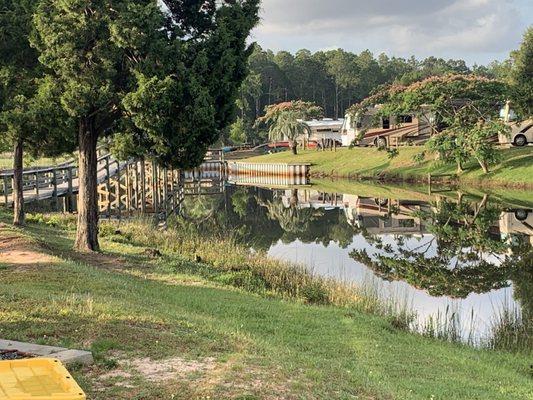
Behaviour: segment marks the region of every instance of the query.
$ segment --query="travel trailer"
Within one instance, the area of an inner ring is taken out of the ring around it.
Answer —
[[[310,120],[306,121],[300,120],[309,128],[306,132],[298,136],[297,141],[300,146],[307,148],[315,148],[330,145],[336,143],[341,147],[341,130],[344,123],[344,119],[333,119],[326,118],[319,120]],[[271,147],[288,149],[290,146],[287,137],[284,137],[282,141],[271,143]]]
[[[327,119],[317,120],[305,121],[305,123],[309,128],[309,141],[313,141],[320,142],[323,140],[334,140],[340,143],[341,141],[341,131],[344,124],[344,119],[339,119],[335,120],[325,118]]]
[[[419,115],[412,114],[397,116],[383,117],[379,116],[381,105],[377,105],[372,108],[368,109],[364,115],[347,115],[342,126],[342,142],[343,146],[357,145],[362,146],[374,146],[381,147],[396,146],[402,143],[422,144],[429,139],[433,133],[432,123],[434,120],[434,115],[430,112],[424,112]]]

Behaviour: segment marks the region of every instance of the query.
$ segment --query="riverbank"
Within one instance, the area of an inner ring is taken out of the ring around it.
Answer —
[[[288,152],[284,152],[256,157],[245,160],[249,162],[268,163],[312,163],[311,172],[314,178],[377,179],[394,182],[410,182],[427,183],[429,173],[434,175],[434,182],[447,182],[452,181],[457,183],[487,187],[505,187],[523,189],[533,189],[533,147],[505,149],[501,150],[502,161],[497,165],[491,167],[491,172],[485,175],[477,163],[471,162],[465,165],[465,172],[456,177],[450,177],[438,178],[439,175],[452,175],[456,173],[454,165],[445,165],[429,160],[419,163],[413,162],[413,157],[424,149],[417,147],[407,147],[399,149],[399,155],[391,160],[384,151],[380,151],[375,148],[355,148],[351,149],[345,148],[338,149],[336,152],[330,151],[321,152],[314,150],[303,151],[296,156]]]
[[[97,363],[94,367],[74,371],[75,377],[92,399],[193,399],[197,398],[236,399],[340,399],[356,397],[367,399],[457,399],[473,398],[494,399],[523,399],[532,396],[530,356],[494,351],[480,350],[410,334],[396,326],[391,319],[354,308],[330,305],[334,299],[312,296],[313,291],[305,291],[294,297],[281,289],[283,281],[278,279],[278,290],[249,290],[260,286],[252,279],[261,268],[250,254],[237,265],[238,257],[246,257],[226,240],[184,240],[177,242],[173,236],[133,222],[129,224],[104,224],[102,228],[102,253],[87,255],[71,252],[74,219],[55,216],[32,218],[28,229],[20,230],[3,225],[0,229],[0,299],[0,337],[93,350]],[[0,212],[0,221],[7,223],[9,216]],[[321,294],[321,285],[311,285]]]

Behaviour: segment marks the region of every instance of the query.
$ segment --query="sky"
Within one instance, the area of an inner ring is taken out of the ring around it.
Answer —
[[[510,51],[519,47],[524,30],[533,24],[533,0],[262,0],[261,23],[253,32],[252,39],[266,49],[295,51],[304,48],[314,51],[340,48],[358,53],[368,48],[376,55],[383,52],[392,56],[408,57],[414,55],[420,59],[431,55],[439,57],[464,59],[470,64],[486,64],[493,60],[505,60]]]

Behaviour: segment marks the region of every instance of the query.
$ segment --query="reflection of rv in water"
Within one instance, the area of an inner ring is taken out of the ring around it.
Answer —
[[[338,194],[334,194],[316,191],[314,190],[285,190],[282,199],[284,206],[288,208],[292,205],[297,205],[300,209],[304,208],[325,209],[334,209],[339,207],[342,203],[342,195]]]
[[[396,116],[379,116],[381,106],[377,106],[370,108],[362,115],[346,115],[342,129],[342,142],[343,146],[348,146],[353,143],[356,145],[373,145],[379,147],[396,146],[402,143],[421,144],[428,140],[433,133],[432,123],[434,120],[434,114],[428,111],[419,113],[418,115],[412,114]]]
[[[533,246],[533,210],[518,209],[513,211],[504,212],[501,217],[499,227],[501,236],[507,238],[514,244],[524,243],[529,243]]]
[[[425,233],[425,227],[421,219],[414,215],[424,207],[424,203],[374,198],[365,198],[354,195],[344,195],[343,199],[344,209],[348,223],[354,227],[363,228],[370,234],[392,234],[397,233],[410,234],[418,234],[420,235]]]

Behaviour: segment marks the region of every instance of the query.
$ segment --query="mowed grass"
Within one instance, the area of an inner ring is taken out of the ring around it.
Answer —
[[[357,147],[352,149],[342,148],[335,151],[319,151],[313,150],[303,151],[295,156],[288,152],[284,152],[256,157],[245,160],[251,162],[276,163],[284,163],[299,162],[312,164],[312,174],[316,176],[341,177],[407,179],[426,181],[429,173],[436,175],[455,174],[455,165],[445,164],[428,159],[420,164],[413,161],[413,156],[423,151],[423,147],[405,147],[399,149],[399,155],[391,160],[386,153],[375,148],[361,148]],[[487,185],[528,186],[533,187],[533,147],[501,149],[501,162],[496,165],[492,166],[490,174],[484,174],[478,164],[472,161],[465,165],[466,171],[459,176],[461,182],[474,182],[481,185]]]
[[[72,156],[67,155],[67,156],[55,158],[46,158],[46,157],[35,159],[30,159],[28,158],[24,160],[24,168],[35,167],[46,167],[56,165],[71,160]],[[11,153],[0,153],[0,170],[6,169],[9,170],[13,168],[13,157]]]
[[[41,224],[31,224],[25,231],[4,227],[0,229],[0,238],[21,237],[31,246],[43,246],[52,256],[48,262],[37,264],[0,264],[0,337],[94,350],[97,366],[75,370],[75,377],[92,399],[352,399],[531,399],[533,394],[530,356],[482,350],[436,341],[395,329],[386,319],[340,307],[308,305],[278,298],[255,295],[206,280],[193,271],[204,266],[173,253],[154,258],[145,255],[145,247],[103,239],[103,253],[98,255],[80,255],[71,251],[72,235],[70,231]],[[127,361],[135,359],[163,363],[171,357],[188,362],[189,372],[176,371],[176,377],[156,381],[126,368]],[[213,368],[195,369],[189,365],[204,365],[207,358]],[[129,371],[132,375],[128,377],[116,371]],[[0,220],[8,222],[5,213]]]

